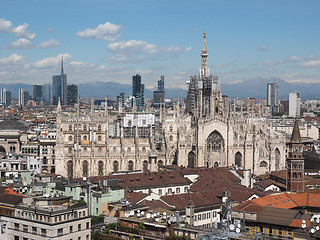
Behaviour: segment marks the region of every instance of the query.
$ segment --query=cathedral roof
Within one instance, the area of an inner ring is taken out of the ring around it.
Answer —
[[[298,120],[296,120],[294,124],[294,127],[292,132],[291,141],[293,143],[299,143],[301,142],[301,138],[299,128]]]

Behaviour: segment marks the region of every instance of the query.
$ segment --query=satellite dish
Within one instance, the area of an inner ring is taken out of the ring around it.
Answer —
[[[156,217],[156,213],[153,213],[153,217],[152,215],[153,218]]]
[[[86,181],[87,179],[85,175],[83,178],[83,181]]]
[[[144,215],[144,211],[141,211],[141,215]]]
[[[307,222],[304,220],[302,220],[302,223],[305,224]]]
[[[165,217],[167,213],[165,212],[163,212],[163,214]]]
[[[306,228],[306,224],[304,222],[302,225],[302,228]]]
[[[230,224],[229,228],[232,232],[235,228],[235,225],[234,224]]]
[[[239,228],[241,228],[241,224],[237,224],[237,228],[241,229]]]
[[[131,217],[132,216],[134,216],[134,211],[132,209],[130,212]]]
[[[168,223],[169,224],[171,224],[171,220],[169,218]]]
[[[140,210],[138,208],[137,213],[140,213]]]
[[[168,217],[164,215],[163,218],[164,219],[166,219]]]
[[[159,222],[159,218],[156,218],[155,221],[158,222]]]
[[[319,226],[316,226],[316,230],[318,231],[320,229]]]
[[[312,234],[315,233],[315,229],[313,228],[312,227],[310,231]]]
[[[125,216],[127,219],[130,215],[130,213],[129,212],[125,212]]]
[[[236,228],[236,233],[240,233],[240,228]]]
[[[160,212],[157,212],[157,216],[161,215],[160,214]]]
[[[317,218],[316,221],[316,223],[319,223],[320,222],[320,218]]]
[[[151,214],[149,213],[148,214],[147,212],[146,217],[148,220],[151,216]]]
[[[138,211],[137,216],[138,217],[142,216],[141,215]]]

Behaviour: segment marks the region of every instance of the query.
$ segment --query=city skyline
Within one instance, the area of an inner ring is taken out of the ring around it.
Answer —
[[[320,51],[316,45],[320,34],[316,31],[320,18],[317,13],[320,7],[319,1],[247,1],[243,2],[233,1],[206,1],[185,3],[181,1],[169,2],[144,1],[136,3],[128,1],[107,1],[102,3],[97,1],[70,1],[66,2],[60,1],[51,2],[33,1],[27,3],[18,1],[2,2],[2,13],[0,10],[0,83],[11,83],[45,84],[51,82],[51,78],[59,71],[61,57],[64,56],[66,72],[70,83],[77,84],[87,82],[104,81],[130,84],[132,75],[141,74],[147,89],[156,87],[159,76],[165,75],[167,87],[185,87],[189,75],[198,75],[201,64],[199,58],[201,51],[203,30],[207,32],[208,66],[212,74],[221,75],[221,83],[235,83],[260,77],[269,78],[277,77],[289,82],[320,82]]]

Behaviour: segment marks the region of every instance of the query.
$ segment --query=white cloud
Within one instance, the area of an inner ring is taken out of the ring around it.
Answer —
[[[49,39],[51,40],[40,43],[38,47],[41,48],[49,48],[56,47],[60,46],[60,42],[58,40],[54,39]]]
[[[261,46],[256,50],[261,51],[267,51],[270,49],[266,46],[263,45]]]
[[[16,41],[10,44],[10,47],[16,49],[27,49],[32,47],[32,43],[29,39],[21,38]]]
[[[27,27],[28,29],[29,25],[28,23],[25,23],[16,27],[13,27],[13,23],[11,21],[4,19],[0,19],[0,32],[9,33],[15,33],[15,36],[18,37],[26,39],[32,40],[35,38],[36,34],[28,32]]]
[[[79,30],[77,33],[77,36],[85,38],[89,38],[102,39],[109,41],[115,41],[119,39],[121,35],[120,28],[121,30],[121,25],[111,24],[113,23],[107,22],[106,23],[98,25],[99,26],[93,29],[89,28],[88,28],[82,31]]]
[[[12,31],[12,26],[13,24],[8,20],[4,19],[0,19],[0,32],[9,33],[13,32]]]
[[[107,60],[111,63],[115,63],[124,62],[129,63],[136,62],[140,62],[144,60],[149,56],[155,56],[160,57],[167,56],[171,56],[175,54],[179,54],[190,51],[192,47],[187,47],[184,51],[178,46],[161,47],[155,44],[151,44],[141,40],[131,40],[127,41],[123,41],[115,42],[108,44],[107,49],[116,54]]]
[[[301,64],[302,67],[320,67],[320,60],[310,60],[312,61],[308,61]]]
[[[54,57],[50,57],[46,58],[43,59],[33,63],[33,67],[38,68],[50,68],[50,67],[59,65],[61,62],[63,56],[64,62],[65,60],[67,61],[73,57],[70,54],[66,53],[64,54],[60,54]]]
[[[6,58],[0,58],[0,63],[1,65],[18,64],[25,63],[25,59],[24,56],[16,54],[13,54],[11,55]]]
[[[29,26],[29,24],[25,23],[22,25],[20,25],[12,29],[12,32],[15,33],[17,37],[20,37],[32,40],[35,38],[36,34],[32,34],[27,31],[27,29]]]
[[[192,47],[191,46],[187,47],[184,51],[186,52],[190,52],[192,49]]]

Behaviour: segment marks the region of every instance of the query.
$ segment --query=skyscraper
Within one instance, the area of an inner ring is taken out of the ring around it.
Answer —
[[[154,107],[158,107],[165,102],[165,98],[164,83],[164,76],[161,76],[160,80],[158,80],[158,90],[153,92],[153,105]]]
[[[73,84],[72,85],[68,85],[68,105],[75,105],[77,103],[78,99],[78,86],[77,86]]]
[[[29,92],[23,89],[19,89],[19,91],[18,102],[19,106],[26,106],[27,103],[29,99]]]
[[[279,104],[278,91],[278,85],[277,87],[276,83],[268,83],[267,86],[267,105],[271,107],[274,106],[278,105]]]
[[[67,76],[68,75],[64,74],[63,63],[63,59],[62,57],[61,70],[61,74],[56,76],[53,76],[53,90],[52,88],[53,94],[52,92],[53,98],[53,105],[57,105],[58,104],[58,100],[60,97],[61,105],[66,105],[67,103]]]
[[[268,83],[267,86],[267,105],[269,108],[270,113],[274,113],[279,112],[280,108],[278,93],[278,85],[277,87],[276,83]]]
[[[47,84],[43,85],[33,85],[33,100],[39,103],[42,101],[44,105],[49,105],[51,97],[50,90],[50,84]]]
[[[141,76],[138,74],[136,74],[136,75],[132,77],[132,96],[136,97],[135,98],[136,103],[136,107],[140,110],[144,109],[145,105],[144,87],[144,84],[141,84]]]
[[[296,91],[295,92],[291,92],[289,95],[289,117],[296,117],[300,116],[300,93]]]
[[[11,91],[8,90],[3,88],[2,90],[1,88],[1,103],[3,103],[6,108],[8,106],[11,105]]]

